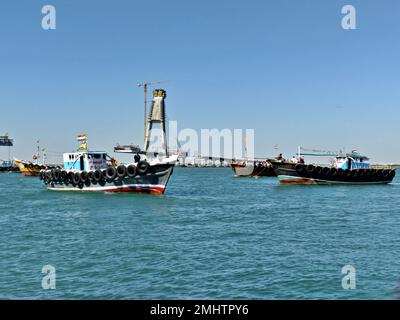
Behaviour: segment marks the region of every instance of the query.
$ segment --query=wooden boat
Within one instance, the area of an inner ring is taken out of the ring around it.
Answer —
[[[269,161],[242,161],[240,162],[234,161],[231,162],[231,167],[236,176],[242,176],[240,177],[250,176],[257,177],[262,176],[275,177],[276,175],[272,165]]]
[[[391,183],[396,174],[395,170],[385,169],[375,169],[371,168],[368,162],[368,158],[353,152],[352,154],[337,155],[333,166],[322,166],[315,164],[296,163],[291,161],[271,159],[270,161],[281,184],[386,184]]]

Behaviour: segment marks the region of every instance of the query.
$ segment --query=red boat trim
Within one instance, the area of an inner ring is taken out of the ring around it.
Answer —
[[[283,179],[285,180],[280,180],[280,183],[285,184],[316,184],[317,182],[316,180],[312,179]]]
[[[117,188],[107,189],[101,190],[104,192],[145,192],[153,194],[163,194],[165,190],[165,187],[142,187],[136,186],[138,187],[127,187]]]

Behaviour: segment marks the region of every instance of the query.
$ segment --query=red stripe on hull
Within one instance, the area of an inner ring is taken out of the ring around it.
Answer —
[[[312,179],[287,179],[279,181],[283,184],[315,184],[317,183],[316,180]]]
[[[125,188],[121,188],[115,189],[116,188],[101,190],[104,192],[142,192],[154,194],[163,194],[165,190],[165,188],[159,187],[123,187]]]

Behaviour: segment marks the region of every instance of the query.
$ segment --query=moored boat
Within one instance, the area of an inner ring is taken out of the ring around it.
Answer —
[[[45,165],[32,162],[23,160],[15,159],[14,160],[15,166],[18,168],[22,175],[27,176],[38,176],[40,175],[40,171],[47,168]]]
[[[371,168],[367,157],[361,155],[356,152],[352,152],[351,154],[337,155],[332,166],[323,166],[315,164],[296,163],[291,161],[271,159],[270,161],[279,179],[280,183],[285,184],[386,184],[391,183],[396,174],[395,170],[385,169],[375,169]]]
[[[239,161],[232,160],[231,167],[235,175],[241,177],[250,176],[257,177],[261,176],[276,177],[276,174],[273,167],[269,161],[243,161],[237,162]]]
[[[14,163],[13,161],[8,161],[0,160],[0,172],[18,171],[18,169]]]

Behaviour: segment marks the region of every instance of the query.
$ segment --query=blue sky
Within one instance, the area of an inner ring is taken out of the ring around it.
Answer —
[[[169,120],[178,120],[179,128],[255,128],[256,156],[273,155],[272,144],[279,144],[280,150],[289,156],[296,152],[297,145],[322,149],[357,148],[377,161],[400,161],[400,153],[397,133],[399,114],[400,3],[396,0],[328,1],[313,0],[249,1],[190,1],[186,0],[156,1],[107,1],[5,0],[0,2],[0,133],[8,132],[15,140],[13,156],[31,159],[38,137],[47,149],[54,152],[69,151],[77,146],[75,138],[78,133],[88,133],[92,148],[111,150],[116,143],[143,143],[143,91],[135,86],[138,82],[152,80],[170,80],[162,86],[168,91],[167,110]],[[47,4],[55,5],[57,12],[57,30],[46,31],[41,28],[41,7]],[[357,30],[342,30],[341,25],[341,7],[346,4],[353,4],[357,11]],[[0,150],[0,158],[7,156],[6,150]]]

